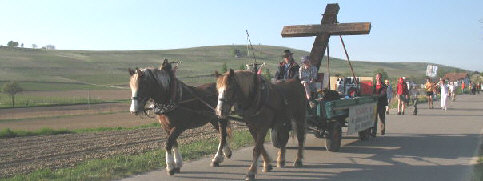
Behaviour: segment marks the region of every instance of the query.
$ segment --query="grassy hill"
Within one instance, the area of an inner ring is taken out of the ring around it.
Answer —
[[[254,60],[248,57],[234,58],[233,49],[238,49],[246,56],[246,46],[240,45],[238,46],[211,46],[169,50],[110,51],[53,50],[47,50],[20,48],[0,47],[0,84],[10,80],[18,81],[27,90],[58,90],[81,89],[115,89],[115,86],[128,86],[128,77],[127,68],[154,66],[159,66],[163,58],[183,61],[177,73],[178,77],[189,84],[195,84],[214,80],[210,75],[216,70],[220,70],[225,62],[229,68],[237,69]],[[423,77],[428,63],[422,62],[398,62],[394,63],[380,62],[369,62],[353,61],[353,66],[357,76],[372,76],[374,70],[381,68],[388,72],[390,77],[408,76]],[[257,61],[266,62],[271,74],[274,74],[282,52],[288,47],[270,46],[255,46]],[[331,75],[338,73],[349,76],[350,72],[347,63],[343,60],[331,58]],[[309,54],[309,52],[290,49],[294,52],[297,61],[303,55]],[[465,71],[457,68],[440,65],[440,69],[451,71]],[[325,58],[322,64],[321,72],[325,72]]]

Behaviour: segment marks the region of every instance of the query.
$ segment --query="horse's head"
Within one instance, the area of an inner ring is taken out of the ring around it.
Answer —
[[[234,104],[242,103],[248,96],[249,91],[253,85],[252,86],[253,80],[252,78],[254,74],[249,71],[235,71],[231,68],[230,71],[222,75],[217,75],[217,83],[218,99],[218,103],[216,109],[216,115],[221,118],[226,118],[229,114],[230,111]]]
[[[171,81],[172,77],[169,72],[162,68],[158,69],[151,68],[141,69],[135,68],[137,69],[129,69],[130,77],[130,87],[132,95],[131,100],[130,112],[136,115],[140,113],[145,111],[146,104],[148,100],[152,99],[156,102],[162,103],[168,98],[169,82]]]

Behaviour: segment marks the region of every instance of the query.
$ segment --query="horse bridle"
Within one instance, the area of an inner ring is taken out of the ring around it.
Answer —
[[[241,106],[242,110],[246,110],[250,108],[257,100],[252,100],[256,98],[258,85],[258,74],[257,76],[255,73],[253,90],[249,92],[247,97],[244,96],[243,92],[239,92],[241,91],[241,87],[235,77],[231,77],[230,79],[232,79],[234,85],[233,89],[235,89],[230,98],[228,98],[218,99],[222,102],[233,106],[235,101],[236,100],[237,100],[236,94],[240,95],[243,97],[238,97],[238,100],[241,100],[239,104]],[[261,106],[263,105],[259,104],[261,105],[256,106],[258,110]]]

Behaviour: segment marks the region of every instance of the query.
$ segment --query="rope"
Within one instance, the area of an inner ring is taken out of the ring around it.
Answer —
[[[352,72],[353,78],[355,80],[353,80],[356,85],[359,83],[356,81],[356,77],[354,72],[353,69],[353,68],[350,61],[349,56],[346,49],[345,44],[343,40],[341,35],[339,35],[342,45],[344,49],[348,64],[349,64],[351,72]]]
[[[328,89],[330,90],[331,85],[330,82],[330,73],[329,58],[330,58],[329,55],[329,39],[327,42],[327,74],[329,78],[328,81]]]

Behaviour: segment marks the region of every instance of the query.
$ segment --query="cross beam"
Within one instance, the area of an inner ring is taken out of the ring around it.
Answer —
[[[321,63],[321,61],[325,53],[329,39],[331,35],[352,35],[369,34],[371,27],[371,22],[351,23],[337,23],[337,15],[340,8],[338,4],[334,3],[335,4],[327,4],[326,8],[321,21],[321,25],[307,25],[285,26],[284,27],[281,33],[282,37],[297,37],[316,36],[310,55],[310,59],[313,66],[314,64],[319,70]]]

